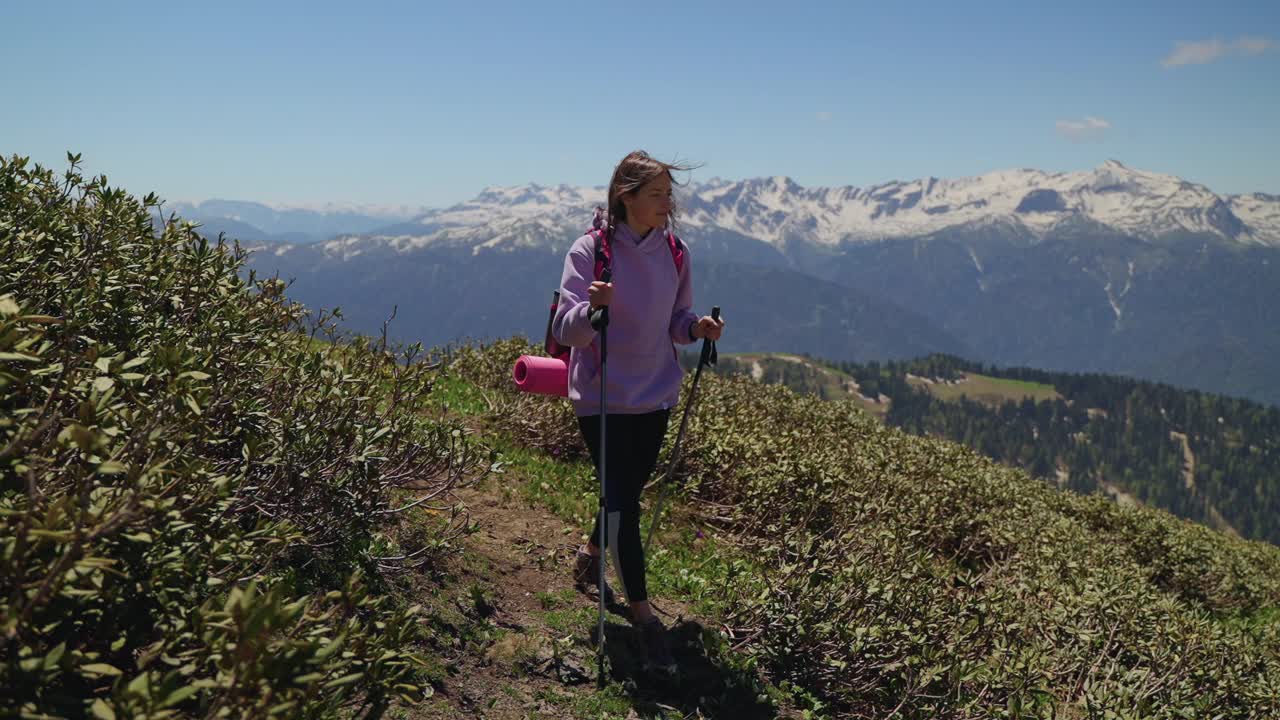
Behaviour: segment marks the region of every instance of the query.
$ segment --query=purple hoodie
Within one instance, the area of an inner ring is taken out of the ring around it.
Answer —
[[[609,413],[636,414],[675,407],[683,374],[673,344],[691,345],[690,329],[699,317],[693,312],[690,255],[686,246],[679,276],[662,228],[654,228],[642,240],[624,223],[618,223],[611,238],[613,298],[609,311],[607,371]],[[566,255],[560,290],[561,294],[552,329],[555,340],[570,348],[568,396],[578,417],[600,413],[599,334],[590,326],[588,288],[594,280],[594,239],[586,234],[575,241]]]

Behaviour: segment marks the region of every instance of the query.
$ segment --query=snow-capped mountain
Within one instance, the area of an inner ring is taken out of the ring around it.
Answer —
[[[375,241],[402,252],[429,245],[469,246],[475,249],[499,247],[518,248],[553,246],[576,229],[582,230],[590,220],[592,208],[605,203],[605,188],[572,187],[564,184],[552,187],[530,184],[522,186],[485,188],[475,199],[446,208],[427,211],[408,222],[386,227],[365,237],[350,235],[329,240],[324,246],[330,253]]]
[[[869,187],[804,188],[785,176],[734,181],[715,179],[677,189],[684,235],[696,242],[699,235],[728,232],[782,248],[797,242],[829,247],[928,235],[959,226],[995,225],[1033,241],[1085,220],[1124,235],[1150,241],[1189,234],[1217,238],[1225,242],[1280,247],[1280,197],[1263,194],[1220,196],[1203,186],[1170,175],[1133,169],[1113,160],[1089,171],[1054,173],[1031,169],[1002,170],[968,178],[895,181]],[[586,226],[591,208],[605,203],[603,187],[529,186],[487,188],[471,201],[424,213],[413,220],[359,237],[344,236],[325,243],[331,253],[344,254],[372,241],[402,251],[429,245],[466,245],[474,248],[559,246]]]
[[[928,178],[883,183],[870,187],[803,187],[785,176],[734,181],[718,178],[677,188],[682,237],[695,244],[711,240],[731,242],[733,255],[746,250],[743,242],[754,243],[756,257],[763,251],[794,259],[804,248],[837,250],[958,229],[1025,245],[1083,227],[1149,242],[1192,236],[1236,245],[1280,247],[1280,197],[1262,194],[1223,196],[1179,177],[1130,168],[1112,159],[1085,172],[1052,173],[1034,169],[997,170],[982,176],[952,179]],[[333,235],[315,245],[329,259],[350,259],[365,252],[406,252],[425,247],[449,247],[471,251],[533,249],[560,250],[589,225],[591,209],[604,204],[604,187],[526,185],[486,188],[471,200],[442,209],[428,210],[407,222]],[[270,249],[278,255],[293,251],[291,243],[273,242]]]
[[[1280,195],[1272,195],[1261,193],[1229,196],[1229,205],[1232,213],[1254,232],[1255,236],[1271,239],[1268,244],[1276,245],[1276,239],[1280,234]]]
[[[732,183],[718,182],[695,188],[687,201],[687,225],[724,228],[773,243],[804,240],[825,245],[923,236],[960,225],[998,222],[1041,238],[1060,226],[1084,219],[1134,237],[1153,241],[1174,234],[1204,234],[1240,243],[1280,245],[1280,200],[1264,195],[1221,197],[1204,187],[1170,175],[1131,169],[1113,159],[1088,172],[1051,173],[1032,169],[1002,170],[970,178],[896,181],[870,187],[802,188],[787,178],[758,179]]]

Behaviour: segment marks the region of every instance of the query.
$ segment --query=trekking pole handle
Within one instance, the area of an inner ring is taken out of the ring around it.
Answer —
[[[609,307],[605,305],[592,310],[588,314],[591,326],[598,331],[607,326],[609,322]],[[602,274],[601,281],[607,283],[611,282],[611,268],[606,268]]]
[[[700,364],[709,364],[712,362],[711,358],[714,351],[714,343],[704,338],[703,346],[701,351]],[[713,306],[712,312],[711,316],[713,320],[719,320],[721,310],[720,306]]]

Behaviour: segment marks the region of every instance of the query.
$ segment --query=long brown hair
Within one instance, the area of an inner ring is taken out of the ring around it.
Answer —
[[[643,150],[636,150],[624,157],[614,170],[607,194],[607,217],[608,227],[612,228],[616,221],[627,221],[626,208],[622,201],[623,195],[635,192],[647,183],[663,173],[676,185],[672,172],[688,172],[698,167],[681,163],[666,163],[655,159]],[[668,217],[669,226],[674,231],[677,225],[678,206],[673,201],[671,213]]]

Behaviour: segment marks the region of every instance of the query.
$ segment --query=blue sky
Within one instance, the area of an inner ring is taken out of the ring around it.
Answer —
[[[605,184],[616,160],[633,148],[704,164],[694,179],[788,175],[803,185],[860,185],[926,176],[953,177],[1012,167],[1078,171],[1114,157],[1134,167],[1176,174],[1222,193],[1280,190],[1280,3],[1124,2],[701,3],[683,2],[289,3],[7,3],[0,11],[0,151],[61,167],[66,150],[84,153],[86,168],[138,194],[154,190],[171,200],[215,197],[283,202],[338,201],[443,205],[470,198],[488,184]]]

